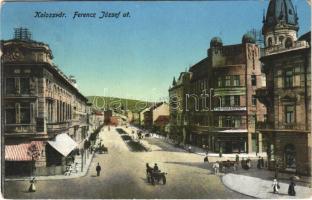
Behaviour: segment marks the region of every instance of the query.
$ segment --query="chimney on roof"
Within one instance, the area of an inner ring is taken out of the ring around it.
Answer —
[[[32,33],[27,29],[29,28],[25,28],[21,27],[19,28],[15,28],[14,31],[14,39],[17,39],[25,41],[30,41],[32,36]]]

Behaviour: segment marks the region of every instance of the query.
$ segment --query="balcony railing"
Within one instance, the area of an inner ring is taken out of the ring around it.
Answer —
[[[274,127],[274,123],[272,122],[257,122],[256,125],[256,129],[273,129]]]
[[[217,107],[213,108],[213,111],[246,111],[247,109],[247,107],[235,106],[231,107]]]
[[[36,132],[36,125],[32,124],[6,124],[5,127],[5,133],[27,133],[32,134]]]
[[[47,131],[50,132],[55,132],[67,130],[69,127],[70,129],[71,123],[72,122],[57,122],[53,123],[49,123],[45,124],[47,125]]]
[[[287,48],[283,45],[282,44],[278,45],[277,45],[270,47],[265,48],[264,52],[265,56],[270,55],[275,53],[279,53],[288,51],[298,49],[307,48],[309,47],[308,42],[304,41],[298,41],[294,42],[294,43],[292,47]]]

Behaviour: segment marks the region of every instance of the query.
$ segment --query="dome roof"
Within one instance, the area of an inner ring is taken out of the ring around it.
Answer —
[[[269,4],[266,16],[263,21],[264,25],[263,26],[263,31],[273,28],[277,25],[281,24],[285,24],[288,25],[296,30],[298,30],[298,19],[297,14],[291,1],[292,0],[271,0]]]
[[[256,43],[255,37],[250,33],[247,33],[243,35],[242,39],[242,43]]]
[[[212,38],[210,43],[210,47],[219,47],[223,45],[222,39],[219,37],[216,37]]]

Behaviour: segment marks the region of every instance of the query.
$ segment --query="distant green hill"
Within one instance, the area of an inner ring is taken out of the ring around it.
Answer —
[[[90,103],[92,103],[92,107],[98,110],[107,109],[115,109],[116,111],[121,110],[129,110],[133,112],[138,112],[152,105],[154,103],[142,101],[141,100],[127,99],[113,97],[93,96],[89,96],[87,97]]]

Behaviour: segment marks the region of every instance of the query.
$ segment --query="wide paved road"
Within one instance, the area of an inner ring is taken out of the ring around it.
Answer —
[[[73,179],[38,181],[36,185],[38,190],[34,193],[28,193],[27,190],[29,183],[25,181],[5,182],[5,197],[8,198],[247,198],[249,197],[231,191],[223,186],[219,177],[212,174],[207,168],[201,157],[195,154],[190,154],[155,139],[149,139],[150,147],[154,150],[151,152],[131,152],[115,130],[108,132],[106,128],[100,134],[100,136],[109,150],[109,154],[96,155],[91,164],[89,171],[85,177]],[[161,170],[167,172],[167,184],[152,186],[146,182],[145,165],[148,161],[152,165],[157,162]],[[99,162],[102,167],[102,172],[100,177],[96,177],[95,166]]]

